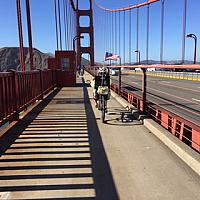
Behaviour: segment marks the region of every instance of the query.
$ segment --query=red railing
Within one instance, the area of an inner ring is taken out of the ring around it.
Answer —
[[[8,121],[12,121],[18,119],[19,113],[25,109],[31,104],[38,100],[43,98],[43,95],[47,94],[51,90],[56,86],[56,72],[51,70],[37,70],[29,72],[19,72],[13,71],[0,73],[0,125],[1,125]]]
[[[162,126],[183,142],[197,151],[200,152],[200,126],[189,121],[173,113],[168,110],[161,107],[151,102],[147,102],[146,107],[146,114],[151,117],[151,118]],[[134,93],[122,88],[120,93],[122,97],[126,100],[132,105],[138,109],[138,111],[143,111],[142,105],[143,105],[142,101],[142,97],[139,96],[135,94]],[[112,87],[111,87],[114,92],[119,93],[117,84],[112,84]]]
[[[154,120],[178,138],[183,142],[197,151],[200,152],[200,127],[199,125],[192,122],[183,118],[183,117],[177,115],[168,110],[161,107],[152,102],[146,102],[146,108],[145,113]],[[129,90],[123,88],[122,87],[120,92],[118,86],[118,85],[117,81],[116,83],[113,83],[111,87],[113,91],[120,95],[122,97],[135,107],[136,107],[139,112],[143,112],[143,101],[142,97],[139,96],[134,93],[129,91]],[[94,76],[95,72],[95,70],[99,67],[94,67],[90,68],[87,68],[87,70],[90,74]],[[183,65],[176,67],[183,68],[192,68],[199,69],[200,67],[199,65],[191,66],[187,65],[187,67]],[[173,68],[173,70],[176,66],[172,65],[174,66],[169,65],[165,66],[163,64],[162,68]],[[150,68],[154,65],[150,66],[142,66],[145,68]],[[118,67],[120,68],[122,66],[111,66],[114,67]],[[122,67],[126,67],[128,66],[124,66]],[[129,66],[130,68],[133,66]]]

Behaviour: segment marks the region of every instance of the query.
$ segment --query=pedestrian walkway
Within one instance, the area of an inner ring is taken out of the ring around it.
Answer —
[[[41,199],[76,200],[159,200],[171,200],[176,199],[187,200],[200,199],[199,189],[200,187],[200,178],[173,153],[166,147],[142,125],[135,119],[122,123],[120,120],[120,113],[125,110],[113,97],[109,102],[108,106],[107,121],[106,125],[101,123],[99,111],[95,108],[92,98],[92,88],[89,87],[88,81],[91,77],[87,74],[83,77],[79,77],[77,87],[69,87],[56,90],[34,109],[0,140],[0,199],[31,199],[37,200]]]

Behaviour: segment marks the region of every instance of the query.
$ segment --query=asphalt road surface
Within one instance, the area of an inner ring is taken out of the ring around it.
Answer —
[[[147,76],[147,100],[152,102],[190,121],[200,126],[200,82],[191,81],[183,80],[170,79],[158,77]],[[131,91],[136,94],[141,96],[142,76],[137,74],[133,74],[129,75],[122,75],[122,87]],[[117,75],[112,79],[118,80]]]

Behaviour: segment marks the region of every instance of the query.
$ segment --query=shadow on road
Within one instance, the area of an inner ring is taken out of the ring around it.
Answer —
[[[102,141],[101,137],[96,121],[95,117],[89,98],[87,87],[87,85],[83,85],[84,96],[85,102],[85,106],[87,118],[88,131],[92,157],[92,167],[94,175],[94,182],[96,193],[96,199],[101,200],[118,200],[119,198],[116,190],[114,181],[112,175],[112,174],[108,161]]]

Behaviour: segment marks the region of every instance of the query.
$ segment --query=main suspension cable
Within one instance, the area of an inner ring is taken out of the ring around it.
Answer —
[[[101,8],[99,9],[105,10],[111,12],[118,12],[125,11],[138,8],[149,5],[156,2],[161,1],[159,0],[149,0],[143,3],[137,4],[138,5],[133,5],[128,7],[115,9],[109,9],[102,6],[98,3],[97,4],[97,0],[93,0],[97,7]]]

